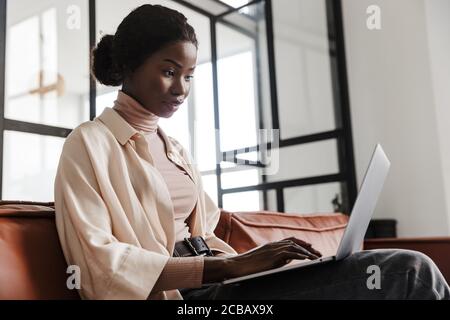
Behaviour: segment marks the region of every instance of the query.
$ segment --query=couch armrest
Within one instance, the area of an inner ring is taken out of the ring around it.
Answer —
[[[44,299],[80,299],[78,291],[68,289],[66,283],[68,276],[66,272],[67,266],[60,244],[55,224],[54,203],[48,203],[24,201],[0,201],[0,299],[25,300]]]
[[[450,237],[436,237],[434,238],[390,238],[370,239],[364,240],[364,249],[369,250],[373,249],[392,248],[412,250],[421,252],[429,256],[437,265],[448,282],[450,283]]]

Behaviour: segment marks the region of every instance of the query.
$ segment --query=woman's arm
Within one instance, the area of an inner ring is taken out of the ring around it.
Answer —
[[[204,256],[195,256],[193,257],[171,257],[167,262],[157,281],[152,290],[152,294],[157,292],[176,289],[187,288],[200,288],[202,285],[202,281],[204,265]]]
[[[281,267],[295,259],[300,260],[309,259],[314,260],[321,256],[320,252],[312,248],[311,244],[295,238],[290,238],[283,240],[267,244],[242,254],[231,257],[205,257],[204,262],[203,283],[218,282],[222,281],[226,279],[239,277],[276,268]]]

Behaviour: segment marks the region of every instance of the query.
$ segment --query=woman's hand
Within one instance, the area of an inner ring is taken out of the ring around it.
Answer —
[[[314,260],[321,257],[321,253],[311,247],[313,245],[296,238],[292,237],[279,241],[270,243],[244,253],[227,259],[230,261],[229,268],[230,276],[234,278],[268,270],[284,266],[292,260],[302,260],[307,259]]]
[[[239,277],[280,267],[284,266],[292,260],[302,260],[307,259],[314,260],[321,257],[321,253],[311,247],[313,245],[296,238],[293,237],[264,245],[251,250],[242,254],[227,258],[205,258],[204,271],[204,282],[219,281],[229,278]]]

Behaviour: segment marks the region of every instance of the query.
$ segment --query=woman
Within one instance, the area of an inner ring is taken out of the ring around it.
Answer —
[[[143,5],[132,12],[122,21],[114,35],[105,35],[93,52],[93,74],[101,84],[122,87],[113,108],[106,108],[100,116],[75,128],[66,140],[61,157],[55,182],[56,224],[67,263],[79,266],[81,271],[81,297],[95,299],[296,298],[325,298],[406,297],[449,298],[449,290],[439,271],[427,257],[417,253],[402,251],[371,252],[360,253],[338,264],[275,275],[230,286],[216,285],[201,287],[205,284],[282,266],[294,259],[317,259],[320,254],[309,244],[294,238],[268,244],[250,252],[238,255],[233,249],[214,235],[213,231],[219,220],[219,210],[203,190],[200,174],[183,147],[175,140],[167,136],[158,125],[159,117],[170,118],[188,96],[197,59],[198,42],[194,30],[180,12],[156,5]],[[380,264],[383,277],[396,280],[378,292],[372,292],[365,287],[367,265]],[[190,245],[196,245],[204,255],[190,254]]]

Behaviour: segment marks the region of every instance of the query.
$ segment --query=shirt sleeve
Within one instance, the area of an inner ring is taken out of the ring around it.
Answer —
[[[169,257],[163,254],[147,250],[137,246],[119,241],[113,234],[113,225],[111,217],[111,210],[117,210],[107,205],[100,192],[99,181],[93,166],[95,160],[79,135],[72,134],[66,139],[60,160],[55,181],[55,205],[57,230],[65,257],[68,264],[78,266],[81,271],[81,288],[79,292],[82,298],[93,299],[146,299],[154,286]],[[97,150],[96,154],[101,158],[101,150]]]
[[[161,291],[189,288],[199,288],[202,286],[204,263],[204,256],[196,256],[194,257],[170,258],[161,273],[158,280],[152,290],[152,294]]]

